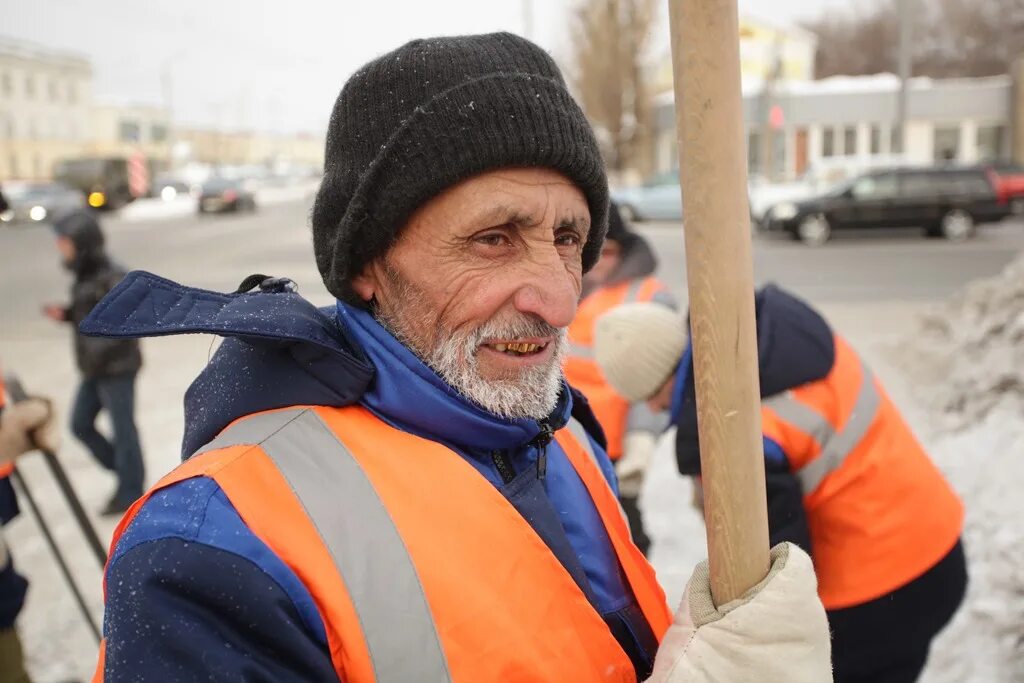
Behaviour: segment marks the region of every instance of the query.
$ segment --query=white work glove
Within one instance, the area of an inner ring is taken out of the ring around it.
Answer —
[[[626,433],[623,442],[623,454],[615,463],[615,469],[618,482],[620,495],[627,497],[639,497],[645,476],[656,446],[656,438],[654,434],[646,431],[635,431]]]
[[[697,566],[687,586],[683,601],[660,646],[649,683],[826,683],[832,682],[830,638],[825,612],[817,594],[817,584],[810,557],[795,545],[786,542],[771,549],[771,568],[767,577],[741,598],[715,608],[711,594],[707,561]]]
[[[52,405],[48,399],[38,398],[29,398],[6,406],[0,414],[0,464],[12,463],[18,456],[40,447],[55,453],[59,447],[59,434]]]

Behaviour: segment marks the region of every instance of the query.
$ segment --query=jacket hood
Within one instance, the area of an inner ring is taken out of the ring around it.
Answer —
[[[625,236],[620,235],[618,241],[622,249],[620,262],[604,282],[592,282],[584,277],[584,284],[581,294],[581,299],[585,298],[598,289],[612,286],[632,280],[645,278],[654,274],[657,268],[657,259],[650,245],[644,237],[637,233],[628,232]]]
[[[131,272],[86,318],[79,328],[84,334],[115,337],[137,337],[195,333],[215,334],[227,338],[186,392],[182,456],[187,458],[234,420],[256,412],[297,405],[345,406],[361,403],[385,421],[406,431],[455,446],[498,449],[522,446],[537,438],[542,429],[536,420],[500,420],[459,395],[363,310],[343,304],[321,310],[294,292],[285,291],[224,294],[186,287],[142,271]],[[547,421],[552,430],[567,423],[574,402],[564,382],[559,404]]]
[[[806,303],[775,285],[769,283],[755,294],[755,308],[761,397],[765,398],[826,377],[832,369],[835,356],[834,335],[827,322]],[[677,374],[672,410],[672,421],[677,427],[677,456],[680,472],[685,474],[699,473],[699,451],[695,389],[692,365],[692,355],[688,348]]]
[[[73,261],[65,264],[68,269],[80,275],[86,274],[109,263],[105,251],[105,239],[99,224],[91,212],[84,210],[75,210],[58,217],[53,224],[53,228],[57,235],[70,239],[75,248],[75,256]]]

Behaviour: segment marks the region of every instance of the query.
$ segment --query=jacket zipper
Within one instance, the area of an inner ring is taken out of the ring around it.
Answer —
[[[493,450],[491,453],[492,460],[505,485],[508,484],[516,477],[515,472],[507,452],[502,450]]]
[[[538,447],[537,474],[537,478],[542,480],[546,477],[547,457],[547,447],[553,437],[554,431],[547,420],[543,420],[538,423],[541,431],[535,439],[530,443]]]

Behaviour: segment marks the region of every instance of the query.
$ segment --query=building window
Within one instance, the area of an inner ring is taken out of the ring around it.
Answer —
[[[59,98],[59,87],[58,82],[54,79],[49,82],[49,99],[53,102],[57,102]]]
[[[120,121],[119,136],[120,140],[127,142],[140,142],[140,126],[138,122],[126,120]]]
[[[957,125],[949,126],[935,126],[933,134],[933,159],[938,162],[959,160],[960,154],[959,144],[960,140],[960,127]]]
[[[18,159],[17,155],[12,153],[9,159],[10,164],[9,166],[10,176],[13,178],[17,178],[19,175],[18,163]]]
[[[833,157],[836,153],[835,137],[836,130],[832,127],[823,127],[822,152],[822,157]]]
[[[849,156],[857,155],[857,130],[855,126],[847,126],[844,130],[844,155]]]
[[[10,73],[5,71],[0,76],[0,92],[6,96],[11,96],[13,92],[12,80]]]
[[[166,125],[160,124],[154,124],[151,129],[151,138],[153,142],[163,142],[167,140],[168,136],[168,130]]]
[[[994,161],[998,160],[1002,157],[1004,133],[1005,127],[1001,125],[989,125],[987,126],[979,126],[977,130],[976,144],[977,150],[977,157],[979,161]]]
[[[35,84],[34,80],[31,75],[27,75],[25,81],[25,94],[27,99],[33,99],[35,94]]]
[[[882,130],[880,125],[876,124],[871,126],[870,137],[870,155],[880,155],[881,153]]]
[[[73,82],[69,82],[67,89],[67,100],[69,104],[77,104],[77,88]]]

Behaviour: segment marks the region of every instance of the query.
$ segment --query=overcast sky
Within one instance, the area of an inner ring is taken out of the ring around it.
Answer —
[[[165,91],[170,91],[175,121],[179,124],[322,133],[335,97],[346,79],[359,65],[415,37],[505,30],[525,34],[523,0],[0,0],[0,34],[51,48],[81,53],[91,59],[94,67],[94,92],[96,100],[162,105]],[[568,54],[567,12],[575,0],[533,0],[533,38],[564,64]],[[864,0],[740,0],[741,8],[780,21],[795,21]],[[162,89],[161,73],[171,86]]]

